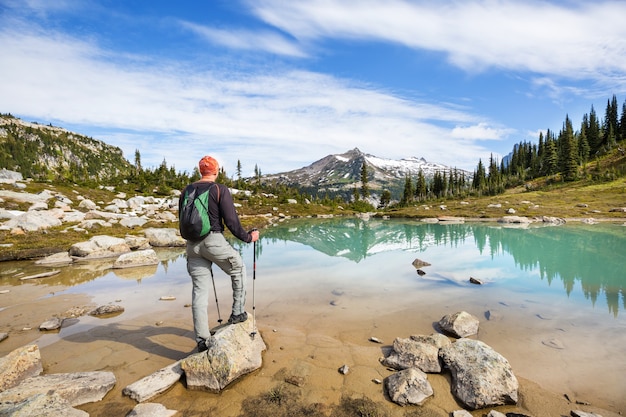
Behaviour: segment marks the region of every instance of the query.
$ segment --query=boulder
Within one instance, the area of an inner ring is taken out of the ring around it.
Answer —
[[[144,217],[129,217],[131,216],[123,218],[120,220],[120,225],[130,228],[141,227],[148,222],[148,219]]]
[[[432,396],[434,392],[429,382],[425,373],[415,368],[411,368],[395,373],[385,378],[384,382],[385,388],[389,397],[393,402],[402,406],[407,405],[422,405],[428,397]]]
[[[39,375],[43,370],[40,352],[37,345],[27,345],[14,350],[0,359],[0,392],[14,387],[24,380],[31,377]]]
[[[524,224],[528,224],[532,221],[526,217],[522,216],[503,216],[502,218],[498,219],[498,222],[501,223]]]
[[[407,339],[400,338],[396,338],[393,343],[393,347],[389,354],[381,360],[382,364],[393,369],[402,370],[410,368],[417,368],[424,372],[438,373],[441,372],[441,365],[439,357],[439,352],[440,344],[444,345],[451,343],[449,339],[442,335],[438,335],[445,339],[445,343],[435,335],[427,336],[418,335]]]
[[[125,253],[119,256],[113,264],[113,268],[116,269],[144,266],[155,265],[159,264],[159,259],[156,253],[153,249],[146,249],[137,251]]]
[[[518,400],[518,392],[519,384],[508,361],[483,342],[469,339],[460,339],[451,345],[441,348],[440,356],[446,367],[450,370],[452,378],[452,392],[456,398],[469,408],[473,410],[493,406],[508,404],[516,404]]]
[[[549,216],[542,216],[542,222],[547,224],[560,225],[565,224],[566,222],[566,220],[562,218],[555,217]]]
[[[83,259],[94,259],[118,256],[123,253],[130,252],[130,248],[126,243],[124,239],[120,238],[103,235],[92,237],[89,241],[81,242],[72,245],[69,250],[69,255],[75,257]]]
[[[444,331],[461,338],[477,334],[479,326],[479,320],[474,316],[464,311],[453,314],[444,316],[439,322],[439,325]]]
[[[79,203],[78,208],[88,210],[96,210],[97,208],[97,204],[91,200],[89,199],[84,199]]]
[[[104,305],[100,306],[93,310],[89,312],[89,315],[94,316],[107,316],[115,314],[120,314],[124,311],[124,307],[119,305],[114,305],[108,304],[110,305]]]
[[[181,361],[181,367],[185,373],[187,387],[191,389],[209,391],[215,393],[219,392],[236,379],[261,367],[262,363],[262,352],[267,348],[259,332],[252,338],[253,326],[252,320],[248,320],[242,323],[220,327],[212,338],[208,351],[191,355]]]
[[[50,210],[44,211],[29,211],[14,218],[6,222],[4,225],[12,229],[17,228],[27,232],[36,231],[58,226],[62,224],[61,220],[54,214]]]
[[[154,247],[171,247],[186,246],[186,240],[181,237],[179,233],[178,229],[172,228],[148,228],[144,230],[145,237],[149,240],[150,245]]]

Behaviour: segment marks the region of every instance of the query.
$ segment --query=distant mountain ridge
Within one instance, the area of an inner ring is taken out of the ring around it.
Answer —
[[[368,186],[372,193],[380,194],[383,189],[388,189],[394,196],[399,197],[407,176],[414,180],[421,169],[426,179],[431,179],[437,172],[446,174],[455,169],[444,164],[429,162],[423,158],[411,157],[398,160],[383,158],[362,152],[357,147],[344,153],[329,155],[305,167],[291,171],[263,176],[263,181],[272,182],[298,187],[304,191],[319,195],[326,193],[333,195],[338,194],[346,195],[353,192],[355,186],[360,186],[362,166],[365,162],[368,175]],[[464,170],[456,169],[459,173],[468,177],[473,174]]]

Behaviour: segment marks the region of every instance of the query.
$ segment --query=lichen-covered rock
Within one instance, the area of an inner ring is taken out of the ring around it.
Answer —
[[[185,373],[185,377],[188,388],[213,392],[219,392],[236,379],[261,367],[262,363],[262,352],[267,348],[259,332],[252,338],[253,326],[252,319],[245,322],[226,326],[219,329],[212,338],[208,351],[191,355],[181,361],[181,367]]]
[[[441,372],[441,363],[439,357],[439,348],[444,345],[451,343],[448,338],[442,335],[434,335],[428,336],[416,335],[409,338],[396,338],[393,343],[393,348],[386,357],[381,360],[381,364],[398,370],[402,370],[410,368],[417,368],[424,372],[437,373]]]
[[[14,350],[0,359],[0,392],[4,391],[17,385],[25,379],[38,375],[43,371],[40,352],[37,345],[27,345]]]
[[[384,380],[385,387],[390,399],[394,402],[402,406],[411,404],[414,405],[422,405],[434,392],[429,382],[425,373],[416,368],[409,368],[391,375]]]
[[[492,406],[517,403],[519,385],[510,365],[506,359],[482,341],[467,339],[459,339],[458,341],[440,349],[440,355],[446,367],[450,370],[452,378],[452,391],[456,398],[472,410]]]

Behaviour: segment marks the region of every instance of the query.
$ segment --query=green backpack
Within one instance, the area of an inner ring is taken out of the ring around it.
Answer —
[[[179,213],[179,230],[182,237],[187,240],[192,241],[201,241],[209,234],[211,227],[208,209],[209,194],[211,189],[217,184],[213,184],[205,191],[199,194],[197,187],[189,187],[182,198],[183,199]],[[219,201],[219,187],[217,187],[218,191],[218,203]]]

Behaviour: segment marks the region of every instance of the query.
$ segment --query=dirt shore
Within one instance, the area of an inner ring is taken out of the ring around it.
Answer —
[[[258,328],[268,348],[263,357],[263,368],[233,384],[219,394],[189,391],[182,381],[165,393],[151,400],[179,412],[183,416],[240,416],[244,399],[266,394],[271,390],[285,384],[285,376],[294,373],[302,376],[305,382],[299,387],[290,385],[305,403],[321,403],[329,407],[340,403],[343,397],[370,398],[390,416],[406,416],[417,408],[398,406],[385,399],[382,386],[372,381],[384,378],[391,373],[378,362],[383,346],[369,341],[370,336],[377,336],[389,345],[395,336],[406,337],[404,323],[406,316],[422,317],[418,327],[431,328],[433,316],[419,307],[367,320],[353,308],[342,311],[340,321],[325,309],[300,311],[288,303],[265,305],[262,315],[256,317]],[[0,344],[0,354],[4,355],[16,347],[35,342],[40,346],[45,373],[75,372],[90,370],[106,370],[114,372],[118,383],[103,401],[78,407],[95,416],[124,416],[137,404],[121,393],[125,386],[194,352],[194,346],[190,308],[165,308],[126,320],[122,316],[105,320],[88,317],[67,320],[62,332],[42,335],[33,324],[62,311],[68,311],[77,306],[89,307],[91,303],[87,295],[53,295],[64,288],[22,285],[0,295],[3,308],[0,312],[1,331],[10,333],[10,337]],[[501,412],[515,412],[533,416],[568,416],[571,410],[578,409],[596,413],[606,417],[619,417],[626,406],[624,398],[609,402],[599,396],[579,398],[572,392],[550,390],[518,375],[520,383],[519,405],[496,407]],[[449,375],[428,375],[436,394],[420,408],[421,415],[444,416],[462,407],[450,393]],[[509,351],[505,324],[482,336],[499,351]],[[509,358],[515,369],[541,360],[541,350],[529,348],[522,355]],[[566,368],[552,365],[546,372],[563,372],[560,378],[567,381]],[[351,367],[348,375],[341,375],[337,370],[343,363]],[[586,381],[601,387],[606,382],[599,374],[596,381]],[[471,412],[475,416],[485,416],[488,409]]]

